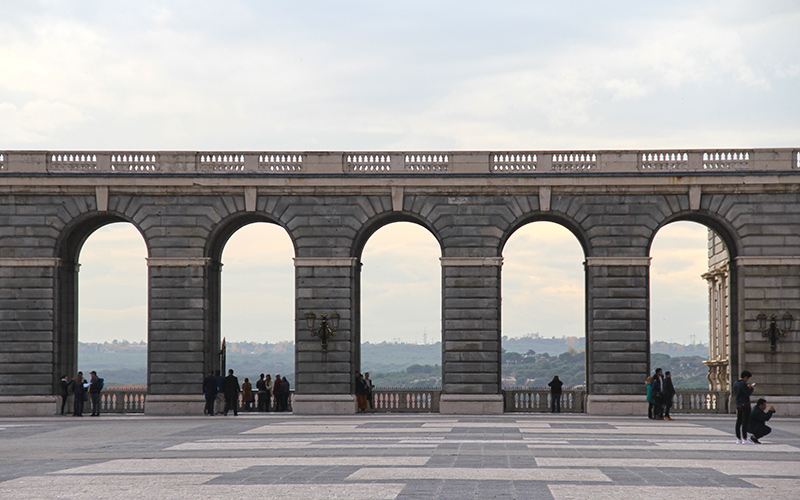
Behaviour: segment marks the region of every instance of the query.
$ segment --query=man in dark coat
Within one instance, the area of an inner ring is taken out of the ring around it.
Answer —
[[[92,371],[90,374],[90,384],[88,390],[90,394],[92,410],[91,416],[100,416],[101,402],[101,391],[103,390],[104,384],[103,379],[98,377],[96,371]]]
[[[86,397],[86,389],[83,384],[87,383],[83,377],[83,373],[79,371],[71,383],[72,391],[74,395],[74,409],[73,416],[77,416],[82,417],[83,408]]]
[[[665,377],[663,381],[664,410],[664,420],[673,420],[670,415],[670,410],[673,405],[673,400],[676,393],[671,379],[671,375],[670,371],[665,371]]]
[[[238,415],[238,400],[240,389],[238,378],[233,375],[233,369],[228,369],[228,375],[224,380],[224,394],[225,404],[224,415],[227,416],[228,412],[232,409],[234,413],[234,416]]]
[[[754,390],[754,384],[748,382],[752,376],[751,372],[744,370],[741,374],[741,378],[734,383],[732,387],[732,394],[735,400],[736,410],[737,415],[735,429],[738,444],[743,444],[747,443],[747,435],[751,414],[750,397]]]
[[[774,406],[769,406],[769,411],[765,411],[767,407],[767,401],[761,397],[752,409],[749,422],[749,430],[751,434],[750,439],[752,443],[761,444],[759,440],[762,437],[771,433],[771,428],[765,424],[772,416],[775,412]]]
[[[217,382],[214,376],[214,372],[210,371],[208,375],[203,382],[203,391],[205,399],[205,413],[210,416],[214,416],[214,405],[217,393]]]
[[[654,419],[659,420],[664,420],[664,386],[663,382],[664,380],[662,368],[656,368],[656,369],[651,386],[654,405]]]
[[[562,389],[563,383],[557,375],[547,384],[550,386],[551,398],[551,412],[555,413],[560,412],[561,406]]]
[[[267,395],[268,391],[265,380],[265,376],[262,372],[259,379],[256,384],[257,394],[257,404],[259,412],[263,412],[267,411]]]

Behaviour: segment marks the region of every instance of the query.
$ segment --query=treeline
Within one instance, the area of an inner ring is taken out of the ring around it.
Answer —
[[[504,387],[543,387],[557,374],[568,388],[585,385],[585,356],[583,338],[575,337],[551,338],[529,336],[515,339],[503,338],[502,371]],[[374,383],[380,387],[441,388],[442,346],[440,342],[421,345],[415,343],[363,343],[361,347],[362,370],[370,372]],[[80,343],[79,348],[79,368],[86,373],[95,369],[105,380],[106,385],[141,385],[147,383],[147,345],[143,343],[115,342],[106,343]],[[256,381],[260,373],[280,374],[286,377],[294,388],[294,344],[290,342],[272,344],[252,342],[232,342],[227,344],[226,367],[234,369],[241,381],[246,376]],[[697,356],[696,352],[705,352],[705,346],[683,346],[679,344],[655,343],[651,356],[651,366],[671,371],[677,388],[707,388],[705,354]],[[520,349],[529,346],[538,346],[544,349]]]

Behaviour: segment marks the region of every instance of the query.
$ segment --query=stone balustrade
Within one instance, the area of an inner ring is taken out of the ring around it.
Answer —
[[[672,411],[678,413],[729,413],[728,403],[730,395],[728,391],[698,390],[679,390],[676,393],[673,403],[673,407]]]
[[[373,397],[374,410],[377,412],[430,412],[435,413],[439,411],[439,407],[441,390],[435,389],[402,389],[382,388],[380,389],[374,389],[372,393]]]
[[[483,174],[531,176],[535,175],[654,174],[741,172],[779,171],[800,172],[800,149],[727,149],[718,150],[577,151],[449,152],[199,152],[25,151],[0,151],[0,174],[29,173],[151,175],[261,175],[290,176],[319,174],[376,175],[448,175]]]
[[[504,393],[504,412],[544,412],[551,411],[551,395],[549,389],[507,389],[503,391]],[[561,411],[571,413],[582,413],[586,410],[584,405],[586,391],[581,389],[566,389],[562,391],[561,400]]]
[[[146,388],[126,389],[128,388],[106,388],[101,393],[101,413],[144,413],[145,409],[145,400],[147,392]],[[84,407],[84,411],[91,411],[91,402],[87,401]]]

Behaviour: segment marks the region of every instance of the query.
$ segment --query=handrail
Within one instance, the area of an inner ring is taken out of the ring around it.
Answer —
[[[430,412],[435,413],[439,411],[441,389],[404,389],[381,388],[372,390],[373,411],[378,412]]]
[[[38,173],[158,176],[177,174],[228,176],[254,175],[275,176],[302,176],[320,174],[347,176],[396,175],[404,176],[427,175],[444,176],[466,174],[537,176],[541,175],[560,176],[591,175],[601,173],[640,175],[666,173],[682,174],[692,172],[742,174],[767,171],[800,173],[800,148],[775,149],[700,149],[663,150],[490,151],[312,152],[146,151],[0,151],[0,175],[19,173]]]
[[[506,389],[503,391],[505,412],[544,412],[551,411],[551,400],[552,396],[549,388],[545,389]],[[561,396],[561,411],[568,413],[583,413],[585,410],[585,399],[586,391],[582,389],[563,389]]]

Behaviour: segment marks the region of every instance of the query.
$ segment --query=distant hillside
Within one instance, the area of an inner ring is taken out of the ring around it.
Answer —
[[[519,338],[503,337],[503,367],[504,385],[537,387],[557,373],[568,386],[583,384],[585,376],[584,337],[544,338],[532,335]],[[361,354],[362,371],[369,371],[376,385],[384,387],[436,387],[441,385],[442,346],[440,342],[429,344],[388,343],[362,343]],[[135,385],[146,384],[147,345],[143,343],[115,342],[108,343],[80,343],[79,348],[79,368],[86,373],[95,369],[108,385]],[[294,344],[289,342],[273,344],[250,342],[230,342],[227,347],[227,368],[233,368],[242,381],[246,377],[257,380],[260,373],[280,374],[286,377],[294,387]],[[673,375],[680,378],[690,377],[693,387],[705,387],[705,368],[701,361],[706,358],[707,347],[703,345],[689,346],[660,342],[653,345],[652,363],[668,370],[674,365]]]

